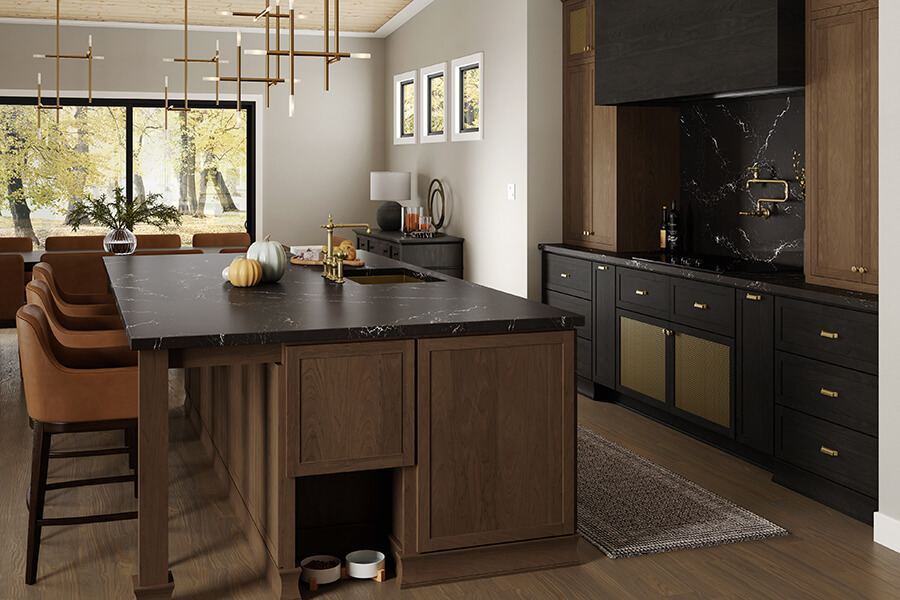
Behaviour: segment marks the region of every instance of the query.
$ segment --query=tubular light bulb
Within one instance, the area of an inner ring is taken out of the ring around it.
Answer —
[[[46,58],[46,55],[44,54],[33,54],[33,58],[40,58],[38,59]]]
[[[239,48],[241,45],[241,32],[239,29],[236,34],[236,44]]]
[[[168,78],[168,76],[165,76],[164,81],[164,85],[167,89],[169,83]]]
[[[294,9],[294,0],[290,0],[289,5],[289,10],[293,11]]]
[[[92,46],[92,35],[89,35],[88,38],[88,45],[90,49]]]
[[[370,59],[372,54],[368,53],[352,53],[351,52],[350,57],[354,59]]]
[[[255,55],[264,56],[267,54],[266,50],[262,49],[247,49],[243,51],[245,55]]]
[[[295,98],[293,94],[292,93],[289,97],[289,116],[293,118],[295,107]]]
[[[230,11],[220,10],[222,11],[217,11],[217,14],[221,16],[233,16],[233,13]]]
[[[213,82],[220,81],[220,79],[219,77],[211,76],[204,76],[202,79],[205,81],[211,81]]]
[[[38,73],[37,76],[37,81],[38,85],[41,85],[42,78],[41,77],[41,73]]]
[[[163,62],[170,63],[174,63],[176,59],[172,58],[163,58]]]
[[[219,40],[217,38],[216,43],[216,51],[218,52],[220,48]]]
[[[298,19],[306,19],[307,17],[306,15],[302,13],[298,13],[295,18]]]

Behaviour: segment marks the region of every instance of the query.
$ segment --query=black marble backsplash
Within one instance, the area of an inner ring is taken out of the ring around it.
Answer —
[[[702,101],[683,106],[681,110],[681,185],[679,210],[681,214],[687,251],[694,254],[707,254],[802,266],[804,245],[804,196],[794,162],[799,159],[799,168],[805,167],[804,144],[805,134],[803,94]],[[756,198],[783,198],[783,186],[754,184],[748,191],[745,183],[752,175],[747,167],[760,166],[759,179],[784,179],[790,182],[790,200],[783,204],[762,203],[773,211],[769,219],[739,215],[739,211],[753,211],[756,207]]]

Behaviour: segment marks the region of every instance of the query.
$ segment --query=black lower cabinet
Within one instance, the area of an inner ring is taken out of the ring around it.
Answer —
[[[737,398],[736,440],[769,456],[773,455],[774,417],[774,296],[753,292],[740,292],[736,298],[737,310],[738,379],[740,383]]]
[[[773,480],[870,524],[877,506],[878,387],[877,366],[877,315],[868,308],[850,309],[814,292],[811,300],[759,290],[756,285],[697,277],[697,271],[675,269],[656,272],[630,260],[594,252],[572,253],[569,247],[561,255],[544,249],[544,302],[585,316],[585,326],[577,328],[576,357],[579,393],[597,400],[613,401],[773,471]]]
[[[661,409],[727,437],[733,437],[734,421],[734,382],[735,362],[734,341],[729,338],[626,311],[619,310],[617,314],[619,347],[618,390],[657,409]]]

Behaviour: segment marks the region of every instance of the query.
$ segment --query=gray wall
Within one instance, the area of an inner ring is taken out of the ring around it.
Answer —
[[[559,241],[561,233],[561,4],[556,0],[496,0],[488,3],[475,0],[437,0],[386,39],[385,110],[387,128],[393,123],[392,76],[442,62],[479,52],[484,52],[483,103],[483,141],[395,145],[389,131],[385,139],[388,169],[415,173],[414,204],[425,204],[429,181],[436,177],[444,182],[450,206],[447,233],[464,237],[466,279],[514,294],[539,298],[540,258],[535,247],[539,241]],[[507,184],[516,184],[517,199],[507,200]]]
[[[271,108],[259,107],[261,142],[258,147],[260,193],[256,201],[262,218],[258,232],[288,244],[312,243],[325,239],[318,225],[325,222],[330,212],[340,221],[373,221],[377,206],[368,200],[368,171],[384,169],[384,40],[365,38],[343,38],[342,50],[373,53],[372,60],[349,60],[333,66],[331,92],[324,92],[322,62],[317,59],[297,59],[296,64],[298,79],[295,116],[289,119],[286,87],[273,88]],[[82,53],[89,33],[93,35],[94,53],[107,58],[94,64],[94,90],[96,97],[106,92],[122,97],[161,98],[164,75],[169,75],[171,95],[182,97],[182,65],[162,62],[163,57],[183,56],[183,31],[91,26],[62,26],[61,46],[63,53]],[[53,61],[33,59],[31,54],[55,52],[54,24],[22,24],[0,23],[0,89],[2,94],[34,96],[37,71],[43,72],[45,94],[55,94]],[[216,38],[221,40],[222,54],[232,62],[222,67],[222,76],[235,75],[235,33],[203,31],[190,32],[191,57],[208,57],[214,53]],[[71,61],[62,68],[61,90],[87,90],[85,67]],[[202,81],[202,75],[213,75],[211,67],[192,66],[189,84],[191,95],[214,94],[214,84]],[[244,75],[261,73],[264,63],[262,57],[244,56]],[[321,49],[321,37],[297,36],[297,49]],[[244,48],[263,47],[263,35],[244,30]],[[234,84],[221,84],[225,99],[234,99]],[[246,86],[244,93],[262,94],[261,86]]]
[[[900,263],[892,259],[896,250],[896,238],[888,233],[894,231],[900,218],[900,204],[897,200],[894,181],[892,175],[900,158],[900,107],[896,102],[900,89],[900,62],[888,58],[900,56],[900,38],[893,34],[900,30],[900,2],[881,2],[879,9],[879,158],[880,183],[879,198],[880,258],[879,350],[879,511],[875,516],[875,539],[900,553],[900,458],[900,438],[896,435],[900,424],[900,403],[897,391],[900,387],[900,372],[897,368],[897,359],[900,354]]]

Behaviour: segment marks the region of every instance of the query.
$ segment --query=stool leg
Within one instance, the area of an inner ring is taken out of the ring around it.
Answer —
[[[42,526],[37,523],[43,519],[43,514],[45,498],[51,434],[45,433],[43,423],[35,422],[33,438],[31,490],[29,508],[27,550],[26,577],[26,584],[30,585],[35,584]]]

